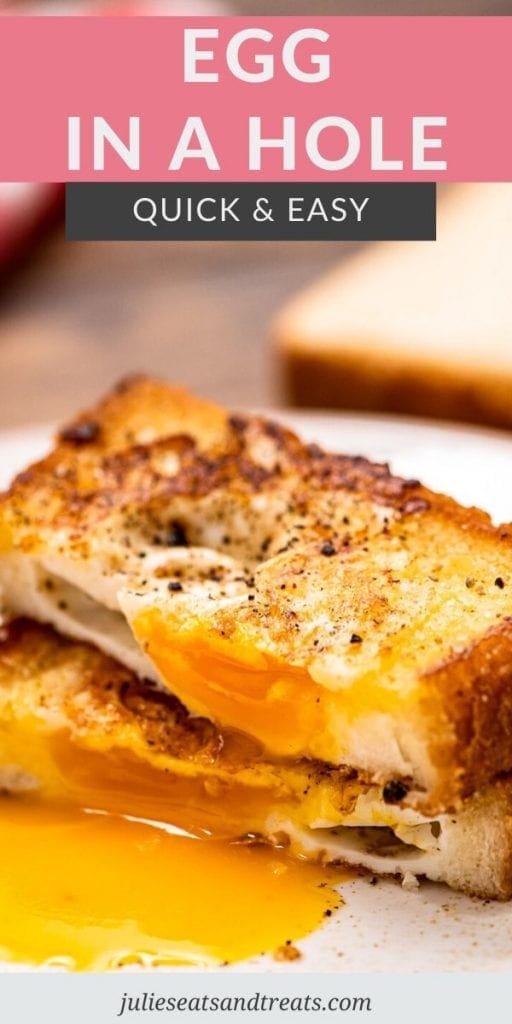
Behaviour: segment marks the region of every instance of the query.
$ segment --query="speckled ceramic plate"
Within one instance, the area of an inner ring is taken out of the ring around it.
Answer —
[[[512,905],[485,904],[453,893],[445,887],[426,883],[414,892],[404,891],[398,883],[380,880],[375,886],[364,876],[342,886],[345,906],[318,931],[300,943],[302,959],[286,964],[264,957],[239,966],[248,971],[327,971],[354,972],[453,971],[510,972],[512,968]],[[333,450],[365,455],[379,461],[388,460],[398,474],[417,477],[430,486],[451,494],[464,504],[476,504],[488,510],[497,522],[512,520],[512,435],[405,419],[338,414],[281,412],[273,414],[309,438]],[[13,473],[46,452],[51,432],[46,428],[29,428],[0,433],[0,486],[7,484]]]

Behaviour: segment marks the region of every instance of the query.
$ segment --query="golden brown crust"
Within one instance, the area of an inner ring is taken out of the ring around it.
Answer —
[[[511,771],[512,721],[512,619],[493,627],[480,639],[425,674],[423,703],[425,715],[431,719],[433,737],[432,751],[439,768],[439,796],[448,808],[454,804],[459,796],[465,797],[480,789],[497,775]],[[440,729],[440,722],[445,723],[450,739]]]
[[[85,559],[114,539],[127,547],[116,555],[118,565],[134,553],[134,536],[153,546],[168,544],[169,530],[182,530],[186,544],[208,546],[232,559],[231,576],[222,565],[199,570],[191,558],[179,579],[177,600],[167,594],[178,628],[186,631],[192,621],[201,623],[202,639],[225,649],[240,642],[281,664],[312,675],[326,704],[341,678],[339,704],[355,697],[359,710],[385,712],[419,732],[438,775],[430,797],[437,809],[454,805],[460,797],[512,767],[512,636],[512,530],[494,528],[484,511],[463,508],[454,502],[363,458],[328,454],[315,445],[305,444],[281,425],[253,416],[235,416],[158,382],[138,377],[122,384],[107,399],[63,429],[54,452],[18,477],[0,505],[0,543],[23,552],[44,551]],[[238,600],[236,607],[225,596],[226,579]]]
[[[2,512],[4,520],[23,535],[23,547],[37,546],[37,531],[41,528],[72,528],[74,540],[115,510],[156,506],[176,497],[198,499],[219,491],[241,498],[257,493],[282,491],[292,500],[297,514],[314,514],[315,497],[321,493],[337,495],[342,506],[345,499],[363,501],[392,508],[400,519],[425,512],[447,515],[464,529],[493,531],[488,515],[476,509],[464,509],[448,498],[429,491],[417,481],[394,476],[386,464],[375,464],[363,457],[329,454],[316,445],[305,444],[280,424],[257,417],[229,415],[214,405],[194,398],[182,390],[139,376],[124,381],[94,409],[84,413],[61,430],[52,454],[18,475],[4,500]]]
[[[255,764],[261,752],[249,738],[240,743],[226,742],[220,732],[211,722],[199,717],[192,718],[176,697],[155,689],[149,680],[140,680],[126,668],[89,645],[73,642],[61,636],[48,626],[42,626],[25,619],[16,619],[3,628],[0,640],[0,689],[7,696],[25,691],[24,681],[28,680],[28,693],[32,708],[48,713],[56,712],[77,737],[91,735],[99,729],[105,741],[118,738],[125,727],[135,727],[143,743],[155,754],[160,753],[181,761],[191,761],[198,766],[217,764],[229,770],[242,769]],[[49,671],[56,674],[60,682],[49,687],[47,681]]]
[[[308,491],[348,492],[382,504],[390,504],[405,515],[418,510],[418,500],[427,500],[417,481],[403,480],[391,474],[388,466],[374,464],[363,458],[329,455],[315,445],[303,445],[293,433],[278,424],[255,417],[230,416],[213,406],[203,407],[181,391],[157,386],[142,378],[134,378],[120,387],[94,410],[85,413],[62,430],[52,454],[18,475],[10,490],[7,512],[27,528],[70,526],[84,533],[95,520],[106,517],[113,509],[158,502],[177,496],[199,498],[223,489],[243,495],[283,487],[291,477],[297,504],[308,505]],[[262,442],[272,454],[267,464],[258,460],[257,448]],[[178,469],[170,474],[165,468],[176,460]],[[137,440],[149,434],[155,435],[145,443]]]

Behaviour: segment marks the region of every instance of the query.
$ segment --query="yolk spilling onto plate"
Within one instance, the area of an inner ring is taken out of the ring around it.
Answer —
[[[329,884],[342,877],[327,869],[289,859],[284,852],[264,846],[246,846],[213,839],[203,840],[180,834],[174,828],[116,814],[85,810],[65,804],[24,797],[0,797],[0,845],[3,865],[0,874],[0,959],[35,965],[53,963],[80,970],[100,970],[129,964],[174,965],[204,965],[236,960],[274,950],[313,931],[328,911],[339,905],[339,897]]]

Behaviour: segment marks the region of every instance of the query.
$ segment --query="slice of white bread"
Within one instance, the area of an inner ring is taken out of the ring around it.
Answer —
[[[278,317],[275,329],[288,395],[296,405],[396,412],[461,420],[507,428],[512,427],[512,184],[456,185],[439,198],[437,241],[378,243],[364,248],[291,301]]]

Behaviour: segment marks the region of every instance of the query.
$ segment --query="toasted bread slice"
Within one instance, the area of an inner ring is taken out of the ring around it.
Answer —
[[[430,815],[448,811],[512,766],[512,542],[509,528],[495,529],[485,513],[455,503],[364,459],[327,454],[274,423],[253,416],[233,416],[164,385],[138,378],[124,384],[101,404],[62,431],[52,455],[19,476],[0,505],[2,553],[0,568],[6,603],[13,612],[52,622],[62,633],[85,638],[167,687],[195,714],[254,736],[272,758],[307,758],[355,768],[382,785],[400,779],[408,805]]]
[[[291,299],[275,320],[275,336],[288,398],[296,405],[393,412],[465,421],[510,429],[512,425],[512,319],[510,301],[510,266],[512,255],[512,183],[485,184],[454,186],[439,202],[437,241],[386,243],[365,247]]]
[[[424,876],[481,897],[506,898],[512,894],[512,783],[504,780],[465,802],[459,814],[430,820],[400,804],[387,803],[380,789],[350,769],[327,770],[325,766],[302,761],[293,765],[269,761],[247,737],[217,730],[209,721],[190,717],[176,699],[141,682],[132,673],[91,647],[64,639],[48,628],[20,619],[9,626],[0,642],[0,787],[16,797],[58,802],[165,822],[192,835],[288,844],[296,855],[364,867],[374,872],[405,877]]]
[[[342,800],[351,811],[359,795],[368,789],[354,771],[324,772],[320,766],[304,762],[291,765],[271,763],[262,756],[261,746],[249,737],[228,731],[221,733],[209,720],[190,716],[176,698],[156,688],[93,647],[60,637],[52,628],[19,618],[5,627],[0,644],[0,785],[13,792],[37,791],[47,800],[69,799],[82,806],[167,821],[198,835],[211,834],[231,838],[261,832],[271,811],[295,816],[300,803],[299,825],[320,818],[339,824]]]

